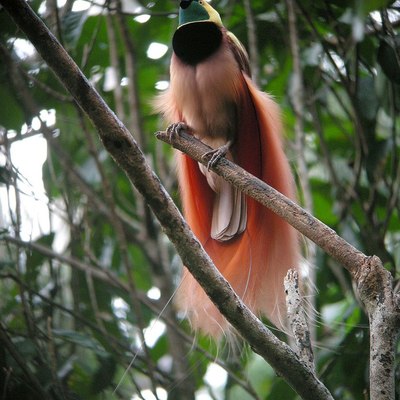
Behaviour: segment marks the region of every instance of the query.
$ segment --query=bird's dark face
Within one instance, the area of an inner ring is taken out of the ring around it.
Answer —
[[[221,30],[222,24],[219,15],[206,1],[198,0],[182,0],[180,3],[179,16],[179,25],[173,37],[173,49],[176,55],[185,63],[191,65],[196,65],[209,57],[218,49],[222,41],[222,34]]]

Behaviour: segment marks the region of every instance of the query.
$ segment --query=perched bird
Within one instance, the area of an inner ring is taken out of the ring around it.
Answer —
[[[182,123],[171,126],[179,135],[179,127],[187,128],[196,137],[214,149],[211,164],[216,163],[221,156],[225,156],[290,198],[294,198],[294,185],[289,165],[282,148],[280,115],[279,108],[272,99],[258,89],[251,79],[248,57],[244,47],[235,36],[224,27],[219,14],[208,2],[200,0],[185,0],[180,2],[179,25],[172,39],[173,51],[170,68],[170,87],[156,99],[156,107],[169,123]],[[191,228],[219,270],[237,293],[253,312],[264,315],[280,329],[285,325],[285,300],[283,280],[288,269],[297,267],[299,259],[299,246],[296,232],[288,224],[252,199],[246,196],[207,168],[180,152],[177,156],[177,170],[184,215]],[[189,272],[185,268],[177,297],[178,306],[187,313],[193,327],[216,338],[227,332],[228,324]]]

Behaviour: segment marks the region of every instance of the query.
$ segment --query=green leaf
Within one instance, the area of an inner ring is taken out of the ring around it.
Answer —
[[[113,380],[116,370],[117,365],[113,357],[108,356],[106,357],[97,357],[100,364],[98,368],[92,378],[91,389],[93,394],[97,394],[101,392],[105,389],[112,384]]]
[[[7,74],[3,71],[1,71],[2,67],[0,61],[0,91],[1,95],[0,102],[0,128],[3,127],[9,130],[13,129],[18,132],[20,131],[22,125],[26,122],[31,122],[32,115],[24,112],[21,107],[17,100],[16,93],[14,93],[7,81],[9,78]],[[4,72],[4,75],[1,73]]]
[[[400,84],[400,62],[398,54],[400,54],[400,35],[398,35],[393,38],[391,37],[386,37],[381,39],[378,51],[377,58],[378,62],[388,79],[397,84]]]
[[[282,379],[276,379],[273,385],[271,390],[266,398],[266,399],[270,400],[281,399],[289,400],[294,399],[296,398],[296,394],[292,388]]]
[[[64,43],[67,47],[71,48],[75,48],[77,43],[80,38],[82,31],[83,27],[88,16],[88,10],[78,11],[79,12],[70,11],[62,18],[61,25]]]
[[[29,281],[32,282],[36,280],[42,266],[47,260],[47,256],[44,255],[38,251],[32,250],[28,250],[27,254],[26,265],[27,269],[26,276]],[[47,248],[51,248],[54,238],[54,234],[50,234],[41,237],[41,238],[34,242]]]
[[[240,386],[236,385],[233,386],[233,387],[229,389],[228,394],[229,392],[228,398],[234,400],[251,400],[255,398],[252,396]]]
[[[384,168],[387,157],[391,149],[392,144],[391,140],[376,140],[375,138],[369,147],[369,151],[366,162],[367,173],[370,183],[380,179]]]
[[[248,378],[252,386],[256,391],[258,395],[262,398],[265,393],[269,393],[271,389],[272,382],[275,377],[275,373],[273,369],[266,363],[264,359],[257,355],[253,355],[249,363],[247,368],[247,372]]]
[[[370,121],[375,121],[376,117],[379,107],[379,101],[375,90],[374,79],[370,76],[364,76],[359,79],[356,96],[356,100],[357,108],[360,114],[365,120]]]
[[[381,9],[393,3],[393,0],[357,0],[356,4],[358,5],[358,6],[362,11],[365,16],[369,14],[370,12]]]
[[[98,341],[87,335],[86,334],[75,331],[63,329],[54,329],[53,332],[54,337],[56,337],[78,345],[82,347],[92,351],[97,355],[101,357],[107,357],[108,355],[104,348],[100,345]]]

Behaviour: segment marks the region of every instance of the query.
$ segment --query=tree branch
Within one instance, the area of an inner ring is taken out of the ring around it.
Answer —
[[[395,388],[394,383],[394,348],[400,331],[400,305],[399,296],[393,293],[393,280],[391,274],[383,266],[379,258],[375,256],[367,256],[347,242],[334,231],[309,213],[277,191],[239,166],[226,159],[222,159],[212,170],[249,196],[255,199],[285,220],[300,232],[310,239],[347,269],[356,283],[360,298],[365,306],[369,316],[371,341],[370,348],[370,359],[371,364],[370,373],[371,389],[371,400],[380,399],[394,399]],[[183,131],[171,141],[170,135],[165,132],[157,132],[156,136],[206,166],[209,160],[204,156],[211,148]],[[372,397],[372,393],[376,393],[376,397]],[[385,335],[381,335],[384,328]]]
[[[212,170],[249,196],[255,199],[285,220],[300,232],[310,239],[320,247],[328,254],[342,264],[354,277],[359,268],[370,258],[368,257],[336,234],[336,232],[314,217],[308,212],[267,184],[249,173],[239,166],[224,158]],[[172,145],[177,149],[187,154],[194,159],[202,164],[207,165],[208,159],[202,156],[207,152],[210,151],[210,147],[204,144],[189,134],[182,132],[179,137],[174,137],[172,142],[167,132],[157,132],[156,136],[161,140]]]

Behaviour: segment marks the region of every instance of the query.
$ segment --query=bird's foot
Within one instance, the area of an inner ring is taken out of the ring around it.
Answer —
[[[232,141],[228,141],[227,143],[216,149],[211,150],[202,155],[203,160],[204,159],[208,159],[210,156],[210,158],[207,164],[207,169],[210,170],[211,168],[216,166],[216,165],[222,157],[225,157],[228,152],[229,151],[232,144]]]
[[[178,135],[179,137],[182,131],[186,131],[189,132],[190,130],[186,123],[182,122],[176,122],[178,123],[174,123],[168,126],[166,131],[169,136],[170,141],[173,141]]]

